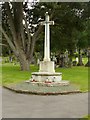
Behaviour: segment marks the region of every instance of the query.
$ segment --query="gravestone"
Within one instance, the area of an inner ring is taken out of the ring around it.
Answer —
[[[54,61],[51,61],[50,56],[50,27],[49,29],[50,25],[54,25],[54,21],[49,21],[49,17],[48,12],[46,12],[45,17],[45,21],[40,23],[41,25],[45,25],[45,34],[44,49],[44,57],[43,61],[40,62],[39,68],[39,72],[33,72],[32,75],[31,80],[29,81],[34,82],[51,83],[51,84],[60,83],[61,86],[61,84],[65,85],[69,84],[69,81],[62,81],[62,73],[59,73],[55,72],[54,63]]]

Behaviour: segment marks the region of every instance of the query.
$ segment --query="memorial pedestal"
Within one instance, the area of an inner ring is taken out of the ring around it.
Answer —
[[[62,85],[67,85],[70,83],[67,81],[62,81],[62,73],[56,73],[54,67],[54,62],[52,61],[50,61],[50,34],[49,25],[53,25],[54,23],[54,21],[49,21],[49,16],[47,11],[46,13],[46,17],[44,22],[41,22],[41,25],[45,25],[45,35],[44,50],[44,61],[41,61],[40,64],[39,68],[39,72],[33,72],[32,75],[30,82],[36,83],[39,84],[39,83],[45,85],[53,86]]]
[[[32,75],[32,79],[36,81],[43,82],[60,82],[62,79],[62,73],[58,73],[46,72],[33,72]]]
[[[39,72],[47,72],[54,73],[55,72],[54,63],[53,61],[41,61],[40,64]]]

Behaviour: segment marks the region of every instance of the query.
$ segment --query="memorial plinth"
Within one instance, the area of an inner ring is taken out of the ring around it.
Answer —
[[[54,62],[52,61],[41,61],[40,64],[39,68],[39,72],[49,72],[54,73],[55,71],[54,66]]]
[[[47,12],[46,11],[45,20],[45,21],[40,23],[41,25],[45,25],[45,35],[44,50],[44,57],[43,61],[40,62],[39,68],[39,72],[33,72],[32,75],[30,82],[34,83],[38,83],[39,84],[40,82],[40,85],[56,86],[59,85],[68,85],[69,83],[69,81],[62,81],[62,73],[59,73],[55,72],[54,63],[54,62],[50,60],[50,34],[49,25],[53,25],[54,23],[54,21],[49,21],[49,16]]]

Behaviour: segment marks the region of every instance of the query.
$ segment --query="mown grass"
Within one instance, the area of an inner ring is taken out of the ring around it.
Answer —
[[[6,63],[2,65],[2,84],[5,85],[14,83],[18,83],[22,81],[29,80],[31,75],[31,72],[37,71],[38,67],[37,69],[37,66],[35,66],[31,65],[31,71],[20,71],[20,69],[19,65],[14,65],[10,63]]]
[[[89,90],[88,89],[88,68],[83,66],[84,67],[75,66],[77,67],[67,68],[57,68],[56,71],[58,72],[62,72],[63,81],[64,80],[69,80],[70,82],[71,83],[75,83],[73,84],[79,85],[80,89],[83,91]]]
[[[14,65],[11,63],[6,63],[2,65],[2,84],[5,85],[18,83],[22,81],[29,80],[31,76],[31,72],[33,72],[38,71],[38,67],[34,65],[32,65],[30,66],[31,70],[30,72],[28,71],[20,71],[20,69],[19,65]],[[56,72],[61,72],[62,74],[63,81],[64,80],[69,80],[70,82],[75,84],[79,86],[82,91],[87,91],[88,89],[88,68],[83,66],[84,67],[80,67],[76,66],[77,67],[67,68],[58,68],[57,67]]]

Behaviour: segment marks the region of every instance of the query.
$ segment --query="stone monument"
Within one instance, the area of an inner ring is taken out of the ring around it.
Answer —
[[[51,61],[50,58],[50,27],[49,29],[50,25],[54,25],[54,21],[49,21],[49,17],[48,12],[46,12],[45,17],[45,21],[39,23],[42,25],[45,25],[45,35],[44,50],[44,57],[43,61],[40,62],[39,71],[40,72],[33,72],[32,75],[31,80],[29,81],[34,82],[43,83],[48,84],[48,83],[52,85],[52,86],[58,84],[63,85],[67,85],[70,83],[67,81],[63,81],[62,78],[62,73],[59,73],[55,72],[54,63],[54,61]]]

